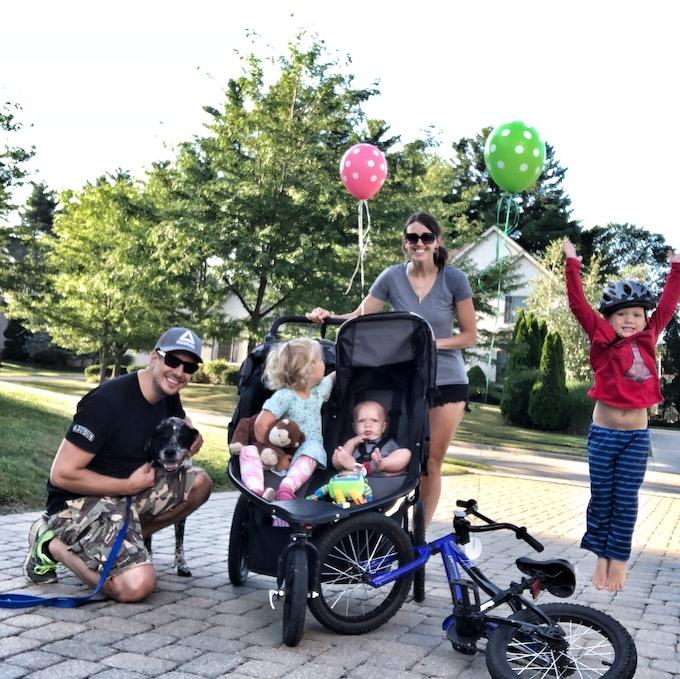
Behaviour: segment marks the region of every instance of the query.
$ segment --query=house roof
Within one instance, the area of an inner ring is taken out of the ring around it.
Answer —
[[[545,267],[516,241],[508,236],[496,226],[494,224],[481,234],[477,239],[460,249],[452,253],[450,261],[453,263],[472,253],[481,243],[495,237],[500,239],[506,246],[511,254],[517,259],[525,259],[534,267],[542,273],[548,276],[552,276],[552,273]]]

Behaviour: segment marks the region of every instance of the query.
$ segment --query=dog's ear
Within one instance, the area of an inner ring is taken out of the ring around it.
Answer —
[[[189,450],[198,437],[199,433],[198,429],[191,427],[184,422],[179,433],[179,439],[181,446],[187,450]]]

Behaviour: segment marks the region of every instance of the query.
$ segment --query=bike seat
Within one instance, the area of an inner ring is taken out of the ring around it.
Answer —
[[[555,596],[562,598],[566,598],[573,594],[576,584],[576,580],[573,567],[570,562],[562,559],[546,560],[542,561],[528,557],[521,557],[516,560],[516,567],[523,573],[530,576],[539,578],[546,589]]]

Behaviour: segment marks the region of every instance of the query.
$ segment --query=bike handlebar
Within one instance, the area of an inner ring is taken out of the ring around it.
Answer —
[[[477,509],[477,502],[473,499],[465,501],[457,500],[456,505],[465,509],[465,517],[471,514],[486,522],[488,526],[478,526],[472,525],[467,522],[466,530],[470,532],[486,532],[495,530],[506,529],[513,531],[518,539],[522,539],[533,548],[536,552],[542,552],[545,546],[528,533],[526,527],[519,527],[510,523],[498,523],[482,514]],[[454,518],[454,526],[456,521],[459,517]]]

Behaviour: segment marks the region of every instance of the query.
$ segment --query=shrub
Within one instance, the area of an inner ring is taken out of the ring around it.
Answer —
[[[222,384],[234,386],[238,386],[239,367],[235,365],[229,365],[221,374],[221,380]]]
[[[528,413],[529,405],[529,399],[533,385],[539,374],[539,370],[526,368],[524,369],[516,369],[506,376],[503,386],[502,397],[500,403],[502,416],[510,423],[526,427],[532,424]]]
[[[203,364],[201,364],[198,369],[193,375],[191,382],[199,384],[206,384],[210,383],[210,378],[204,370]]]
[[[92,364],[84,368],[84,374],[86,378],[94,377],[98,378],[100,370],[100,364]]]
[[[583,382],[579,383],[570,384],[568,392],[569,416],[569,421],[567,427],[567,432],[571,434],[587,435],[590,424],[592,420],[592,414],[594,406],[594,401],[587,396],[586,394],[592,384]]]
[[[568,390],[566,389],[563,347],[559,334],[551,332],[547,335],[543,345],[540,364],[540,376],[532,387],[529,399],[529,418],[537,429],[548,431],[556,431],[566,429],[569,418]]]
[[[222,373],[230,366],[226,359],[219,358],[206,362],[203,366],[204,373],[209,377],[209,381],[214,384],[220,384]]]

